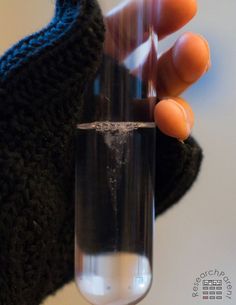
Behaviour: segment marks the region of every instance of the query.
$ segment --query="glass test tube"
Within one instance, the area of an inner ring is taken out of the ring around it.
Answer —
[[[104,304],[117,305],[134,304],[140,301],[147,293],[151,286],[152,276],[153,229],[154,223],[155,146],[156,130],[153,118],[153,111],[156,101],[155,81],[154,74],[157,57],[157,37],[152,22],[155,10],[153,0],[131,0],[127,1],[107,0],[100,0],[99,3],[103,13],[106,32],[103,58],[95,79],[86,92],[83,122],[77,126],[76,135],[76,192],[75,233],[75,280],[81,294],[92,304]]]

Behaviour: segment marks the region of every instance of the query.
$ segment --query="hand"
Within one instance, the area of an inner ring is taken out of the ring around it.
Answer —
[[[194,123],[194,115],[190,105],[179,96],[184,91],[201,77],[210,68],[210,50],[207,42],[202,36],[193,33],[187,32],[177,40],[172,48],[168,50],[158,59],[154,65],[154,75],[158,96],[161,100],[155,107],[154,115],[155,121],[160,130],[167,135],[183,140],[189,136]],[[154,4],[149,0],[143,0],[144,19],[143,24],[150,22],[147,17],[149,2],[155,9],[153,15],[153,26],[154,30],[158,35],[159,40],[178,30],[191,20],[197,11],[196,0],[154,0]],[[115,57],[121,62],[137,45],[137,40],[140,39],[133,28],[133,24],[137,23],[137,11],[140,4],[140,0],[133,0],[112,14],[108,14],[105,21],[113,26],[113,31],[122,31],[121,35],[125,37],[124,41],[121,45],[119,52],[117,52],[117,45],[113,45],[109,42],[105,44],[107,53]],[[106,41],[111,41],[109,37],[110,33],[107,31]],[[143,37],[141,43],[145,41],[145,37]],[[116,24],[120,27],[114,28]]]
[[[0,236],[1,244],[0,253],[1,277],[0,304],[8,305],[13,304],[29,304],[34,305],[41,304],[44,298],[74,278],[74,155],[73,136],[75,132],[75,125],[81,117],[83,106],[83,94],[88,81],[97,69],[99,62],[99,55],[102,51],[102,19],[95,1],[65,0],[57,0],[56,14],[47,27],[18,42],[0,58],[0,148]],[[156,181],[156,216],[164,212],[180,199],[190,187],[195,179],[201,163],[201,149],[192,138],[186,146],[158,133],[161,145],[157,152],[158,167]],[[174,78],[174,74],[170,72],[174,80],[167,92],[161,94],[172,96],[181,81]],[[196,73],[196,62],[190,53],[189,68]],[[169,63],[163,57],[163,63],[159,60],[160,69]],[[175,30],[163,31],[167,34]],[[186,53],[181,53],[186,61]],[[180,3],[184,0],[172,0]],[[188,50],[184,42],[184,51]],[[180,21],[179,26],[184,25]],[[165,70],[165,76],[169,74]],[[162,90],[167,87],[161,86]]]

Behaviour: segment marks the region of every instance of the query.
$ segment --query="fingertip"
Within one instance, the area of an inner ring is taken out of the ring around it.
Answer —
[[[209,69],[210,63],[210,50],[209,45],[206,39],[200,35],[189,32],[187,32],[180,37],[176,42],[173,48],[172,52],[172,56],[173,64],[175,68],[177,73],[181,79],[187,83],[192,83],[196,81]]]
[[[191,130],[190,124],[188,120],[188,116],[186,112],[184,107],[179,103],[172,99],[167,99],[161,101],[156,105],[154,113],[155,122],[157,126],[162,132],[168,136],[176,138],[183,141],[189,137]]]

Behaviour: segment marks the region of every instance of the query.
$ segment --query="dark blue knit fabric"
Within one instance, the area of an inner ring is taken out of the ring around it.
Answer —
[[[48,26],[36,33],[20,41],[3,55],[0,60],[0,261],[0,305],[37,305],[48,295],[55,291],[73,278],[74,228],[74,206],[73,139],[74,127],[81,119],[83,100],[82,96],[86,85],[97,69],[101,55],[104,32],[102,17],[95,0],[58,0],[54,17]],[[184,145],[175,140],[167,137],[158,132],[157,177],[157,202],[156,215],[163,212],[180,198],[192,184],[197,175],[202,158],[201,149],[191,137]]]

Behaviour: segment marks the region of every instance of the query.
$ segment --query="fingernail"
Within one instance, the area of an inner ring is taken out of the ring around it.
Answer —
[[[205,45],[208,50],[209,58],[207,63],[205,72],[206,72],[210,69],[212,64],[211,62],[211,58],[210,47],[208,42],[205,38],[204,36],[200,35],[199,35],[202,39]]]
[[[210,56],[209,59],[209,60],[206,67],[206,71],[204,72],[206,72],[210,69],[212,65]]]
[[[156,105],[155,112],[155,120],[157,125],[162,132],[167,135],[178,139],[182,141],[187,139],[190,134],[191,130],[189,117],[187,112],[182,105],[171,99],[163,100]]]
[[[185,33],[179,38],[173,48],[172,55],[173,64],[176,70],[177,74],[181,80],[190,84],[197,80],[209,69],[211,65],[210,54],[210,50],[209,45],[205,38],[200,35],[196,34],[189,33]]]
[[[183,134],[183,136],[178,138],[178,140],[182,141],[187,139],[189,136],[191,132],[190,121],[189,114],[188,113],[183,106],[177,103],[176,101],[172,100],[175,104],[176,102],[177,107],[179,107],[182,113],[183,125],[185,124],[185,134]]]

